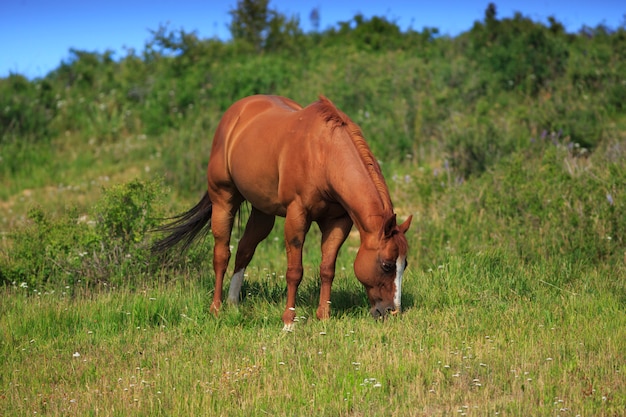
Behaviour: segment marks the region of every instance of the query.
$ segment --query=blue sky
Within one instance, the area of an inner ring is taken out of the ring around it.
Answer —
[[[44,76],[69,57],[69,48],[102,52],[108,49],[116,52],[115,57],[126,56],[125,48],[133,48],[140,52],[150,37],[149,29],[157,29],[160,24],[168,24],[171,29],[195,30],[201,38],[216,37],[225,40],[229,37],[228,24],[230,20],[229,10],[236,8],[236,0],[177,0],[125,0],[0,0],[0,77],[6,77],[10,72],[23,74],[30,78]],[[483,19],[485,9],[489,1],[457,0],[376,0],[345,1],[337,0],[270,0],[270,7],[288,16],[299,15],[301,27],[307,32],[312,29],[309,17],[312,8],[320,9],[320,30],[350,19],[359,12],[368,17],[383,16],[396,23],[403,29],[411,27],[420,31],[423,27],[437,27],[442,34],[455,35],[469,29],[475,21]],[[626,1],[604,0],[519,0],[495,1],[499,18],[511,17],[516,10],[536,21],[546,22],[548,16],[554,15],[570,32],[576,31],[584,25],[593,26],[602,23],[614,28],[624,23],[626,12]]]

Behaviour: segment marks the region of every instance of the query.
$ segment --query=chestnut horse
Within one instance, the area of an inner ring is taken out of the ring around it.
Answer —
[[[229,302],[238,303],[245,269],[251,260],[258,244],[267,237],[273,227],[276,215],[285,217],[284,231],[287,257],[287,302],[282,318],[286,331],[292,328],[295,316],[296,293],[303,276],[302,253],[306,235],[313,220],[318,224],[322,234],[320,275],[321,287],[317,318],[329,318],[331,288],[334,277],[337,254],[355,223],[360,235],[360,245],[354,264],[355,275],[365,287],[374,318],[384,318],[387,314],[399,312],[401,307],[401,287],[408,247],[405,235],[413,216],[398,226],[388,190],[380,169],[358,126],[324,97],[304,108],[292,100],[283,97],[256,95],[239,100],[226,111],[216,130],[208,165],[208,191],[197,205],[160,229],[170,234],[154,245],[155,250],[164,251],[181,242],[185,248],[209,225],[214,237],[213,260],[215,287],[211,310],[215,314],[221,308],[223,281],[230,257],[230,238],[235,216],[244,200],[251,204],[251,213],[238,247],[228,297]]]

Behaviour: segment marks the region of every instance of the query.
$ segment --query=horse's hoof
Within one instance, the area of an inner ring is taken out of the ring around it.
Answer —
[[[214,315],[218,315],[219,312],[221,307],[221,303],[217,304],[216,303],[212,303],[210,307],[210,312]]]

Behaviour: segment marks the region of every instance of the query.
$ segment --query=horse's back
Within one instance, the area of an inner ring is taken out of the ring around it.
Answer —
[[[269,116],[284,113],[289,113],[303,109],[301,105],[294,101],[285,97],[269,95],[254,95],[239,100],[229,107],[225,113],[220,124],[227,122],[231,119],[237,119],[237,124],[241,124],[245,125],[250,122],[265,118]]]
[[[274,123],[275,128],[276,119],[302,109],[300,105],[294,101],[284,97],[265,95],[254,95],[239,100],[229,107],[224,114],[215,133],[213,147],[220,147],[223,141],[226,147],[224,150],[231,148],[234,142],[238,141],[242,138],[248,138],[256,140],[263,139],[264,134],[255,132],[249,133],[250,130],[259,131],[266,130],[266,134],[269,135],[273,129],[269,131],[265,128]],[[217,150],[213,149],[212,154]]]

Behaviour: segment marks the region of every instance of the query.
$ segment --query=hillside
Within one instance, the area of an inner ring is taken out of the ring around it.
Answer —
[[[103,186],[135,179],[162,178],[170,194],[167,212],[200,194],[213,131],[223,111],[238,98],[257,93],[285,95],[306,105],[324,93],[361,126],[390,183],[406,177],[396,204],[401,212],[417,211],[426,223],[449,210],[441,201],[458,198],[456,210],[493,214],[496,220],[529,232],[537,228],[545,233],[544,221],[572,226],[562,236],[580,235],[581,240],[565,247],[587,246],[586,233],[612,238],[609,253],[592,253],[599,258],[621,258],[624,246],[624,190],[624,136],[626,121],[623,100],[626,95],[626,30],[597,27],[570,34],[553,18],[548,27],[520,15],[499,21],[488,7],[483,22],[477,22],[471,30],[455,38],[437,36],[437,29],[403,32],[382,17],[367,20],[359,16],[324,32],[304,34],[291,19],[270,20],[272,30],[263,39],[242,35],[229,42],[200,39],[192,32],[157,29],[143,51],[131,51],[117,62],[108,54],[72,51],[72,58],[42,79],[30,81],[17,74],[0,80],[0,114],[2,229],[5,233],[22,223],[28,209],[37,204],[53,217],[70,204],[85,216]]]

